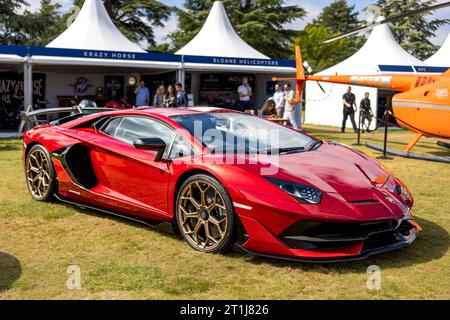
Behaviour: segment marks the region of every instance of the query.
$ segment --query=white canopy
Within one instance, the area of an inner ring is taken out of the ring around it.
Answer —
[[[102,0],[86,0],[82,8],[74,22],[60,35],[46,47],[59,48],[93,50],[123,51],[126,52],[146,52],[137,44],[132,42],[123,35],[115,26],[109,16],[103,4]]]
[[[426,60],[424,62],[431,66],[444,67],[450,67],[450,33],[449,33],[445,41],[441,47],[436,53]]]
[[[230,57],[241,58],[266,59],[271,59],[250,46],[244,41],[239,36],[234,29],[228,17],[224,7],[221,1],[215,1],[204,25],[197,35],[187,44],[176,53],[180,55],[205,56]]]
[[[388,25],[386,23],[375,27],[372,31],[368,39],[361,49],[356,52],[355,54],[338,64],[326,70],[319,73],[320,74],[335,74],[337,73],[342,75],[349,74],[372,74],[380,72],[379,65],[414,66],[422,66],[426,64],[414,57],[404,50],[396,41]],[[385,17],[378,17],[377,21],[381,21]]]

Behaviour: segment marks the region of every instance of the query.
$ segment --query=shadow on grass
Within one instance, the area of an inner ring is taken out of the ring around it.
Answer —
[[[0,293],[7,290],[11,289],[13,283],[19,279],[22,271],[20,263],[18,259],[13,256],[9,254],[0,252]]]
[[[358,272],[365,273],[368,266],[373,265],[378,265],[383,268],[397,268],[415,265],[424,263],[441,258],[447,253],[450,245],[450,237],[447,231],[436,223],[415,216],[415,220],[421,225],[424,230],[410,247],[400,249],[370,257],[364,260],[335,263],[312,263],[292,262],[281,260],[248,255],[249,258],[246,263],[250,263],[258,265],[263,264],[270,264],[274,266],[282,268],[286,267],[326,273],[332,271],[342,273],[353,273]],[[81,214],[85,214],[101,218],[112,220],[119,223],[123,223],[133,227],[144,228],[150,231],[158,232],[162,236],[181,241],[185,241],[176,233],[171,233],[164,231],[151,228],[141,223],[89,209],[83,209],[70,204],[60,203],[63,206],[69,207]],[[225,255],[231,259],[236,258],[240,259],[246,255],[236,252],[231,252]]]
[[[439,259],[445,255],[448,251],[450,243],[450,238],[448,232],[436,223],[420,218],[415,217],[415,220],[421,225],[424,230],[410,247],[404,248],[381,254],[372,256],[367,259],[363,260],[349,262],[329,263],[322,264],[294,262],[258,257],[251,257],[250,262],[254,264],[262,264],[267,263],[279,267],[285,267],[296,268],[309,271],[323,272],[326,273],[330,271],[341,273],[353,273],[357,272],[366,273],[367,267],[371,265],[377,265],[383,268],[398,268],[416,265]]]
[[[157,232],[162,236],[168,237],[169,238],[182,240],[181,236],[179,237],[176,230],[172,231],[154,228],[138,221],[131,220],[124,217],[118,216],[104,212],[91,209],[78,207],[78,206],[62,202],[55,202],[58,204],[65,207],[75,211],[80,214],[88,215],[93,217],[111,220],[118,223],[125,224],[129,226],[147,229],[147,230]],[[130,216],[130,218],[138,220],[139,217]]]

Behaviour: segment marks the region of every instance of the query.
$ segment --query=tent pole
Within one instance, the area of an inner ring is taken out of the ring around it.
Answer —
[[[24,64],[24,75],[23,73],[24,81],[24,89],[23,87],[24,93],[24,108],[25,110],[29,107],[27,106],[33,105],[33,98],[32,77],[32,65],[29,61],[28,58]]]

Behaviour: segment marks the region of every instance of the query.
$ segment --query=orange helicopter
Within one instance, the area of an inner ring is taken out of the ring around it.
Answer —
[[[278,80],[293,81],[297,82],[296,101],[301,102],[301,93],[304,88],[305,81],[317,81],[371,87],[399,92],[392,97],[392,110],[399,126],[416,133],[415,137],[411,140],[404,150],[407,154],[423,136],[450,139],[450,67],[446,72],[439,74],[392,74],[370,75],[326,75],[322,76],[310,75],[305,75],[301,53],[300,46],[295,47],[296,70],[296,78],[273,78],[274,81]],[[391,22],[409,15],[432,10],[450,5],[450,1],[441,4],[423,8],[365,26],[326,41],[330,42],[362,31],[383,23]]]

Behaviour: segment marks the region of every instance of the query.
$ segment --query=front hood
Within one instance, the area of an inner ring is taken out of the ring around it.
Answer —
[[[361,153],[351,148],[337,144],[324,144],[322,147],[315,151],[284,155],[279,156],[279,172],[276,176],[282,179],[301,182],[305,182],[315,186],[324,192],[335,193],[344,193],[355,192],[372,189],[377,182],[386,181],[389,176],[377,162]]]
[[[344,145],[324,143],[320,148],[314,151],[272,156],[260,155],[256,157],[252,156],[245,156],[246,159],[237,159],[238,164],[240,160],[245,164],[236,165],[248,172],[260,176],[268,176],[280,179],[314,186],[324,192],[333,193],[343,193],[358,192],[372,189],[375,186],[376,182],[385,181],[389,178],[389,174],[376,161],[357,151]],[[244,156],[240,154],[239,158]]]

